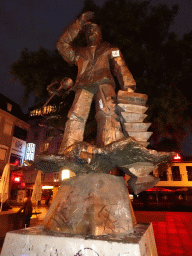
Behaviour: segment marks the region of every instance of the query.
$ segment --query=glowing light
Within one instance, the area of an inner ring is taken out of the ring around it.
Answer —
[[[70,171],[66,169],[67,170],[62,170],[62,180],[66,179],[70,177]]]
[[[22,188],[26,187],[25,186],[25,182],[22,182],[21,185]]]
[[[53,186],[42,186],[42,189],[53,189]]]
[[[177,152],[176,156],[173,157],[174,160],[181,160],[181,157]]]
[[[21,177],[20,179],[20,177],[16,177],[14,178],[15,182],[20,182]]]

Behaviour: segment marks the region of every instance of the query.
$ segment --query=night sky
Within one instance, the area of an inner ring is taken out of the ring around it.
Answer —
[[[72,0],[68,1],[62,0],[35,0],[31,1],[19,0],[1,0],[0,7],[0,29],[1,33],[0,42],[0,80],[1,78],[0,92],[20,105],[22,103],[21,99],[24,90],[21,84],[13,82],[9,73],[9,66],[14,62],[20,58],[20,54],[23,49],[27,48],[32,51],[37,51],[39,46],[52,50],[56,49],[56,42],[64,28],[72,21],[73,21],[80,12],[83,5],[83,0]],[[192,11],[192,4],[191,0],[160,0],[161,3],[167,3],[170,7],[177,2],[180,6],[180,10],[171,29],[177,33],[180,38],[183,34],[191,31],[192,29],[191,15]],[[96,0],[95,2],[100,5],[105,1],[103,0]],[[158,0],[152,0],[151,4],[158,4]],[[26,114],[27,108],[22,108]],[[29,104],[31,107],[32,100]]]

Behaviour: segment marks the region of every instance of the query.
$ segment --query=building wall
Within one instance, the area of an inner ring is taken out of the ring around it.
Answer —
[[[158,182],[156,186],[162,186],[173,187],[171,186],[180,187],[192,187],[192,181],[190,177],[191,176],[189,173],[189,169],[192,169],[192,163],[188,162],[181,162],[179,163],[172,163],[171,167],[169,168],[168,169],[166,174],[167,178],[167,180],[163,181],[162,180]],[[180,181],[176,180],[174,180],[174,173],[173,175],[174,170],[173,167],[178,167],[178,169],[180,173]]]
[[[33,119],[29,120],[29,124],[31,125],[30,129],[28,133],[27,142],[30,143],[34,143],[36,147],[35,154],[36,155],[38,155],[42,153],[57,154],[62,140],[62,133],[56,129],[53,129],[49,127],[46,123],[46,119],[36,118],[37,119]]]
[[[10,154],[12,150],[13,144],[12,144],[14,139],[13,135],[15,126],[17,126],[25,130],[29,130],[30,125],[22,120],[5,111],[1,109],[0,110],[0,174],[3,170],[5,165],[9,162],[10,158]],[[22,150],[20,149],[24,146],[22,145],[21,144],[21,140],[18,139],[18,143],[16,137],[14,145],[18,146],[18,150]],[[16,148],[13,150],[17,150]]]

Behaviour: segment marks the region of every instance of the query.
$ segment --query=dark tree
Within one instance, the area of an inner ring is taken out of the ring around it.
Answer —
[[[46,100],[48,96],[47,87],[50,84],[55,81],[60,81],[63,77],[68,76],[75,80],[77,69],[74,67],[70,67],[62,58],[56,50],[52,51],[47,50],[43,48],[39,48],[39,50],[34,52],[28,51],[28,49],[24,49],[21,53],[21,58],[16,62],[11,65],[11,70],[10,72],[13,76],[15,80],[19,80],[24,86],[25,90],[24,98],[23,99],[25,103],[28,99],[30,93],[34,92],[36,96],[36,103],[43,104]]]

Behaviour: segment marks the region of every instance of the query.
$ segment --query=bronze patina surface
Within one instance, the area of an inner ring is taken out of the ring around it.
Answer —
[[[37,167],[45,171],[58,171],[64,169],[68,169],[74,172],[77,176],[79,175],[91,173],[105,173],[109,174],[112,169],[116,166],[131,177],[129,184],[137,195],[139,193],[153,186],[160,180],[148,174],[157,168],[159,164],[171,161],[174,153],[169,153],[159,152],[152,150],[147,149],[135,140],[132,138],[127,138],[112,143],[101,148],[89,144],[85,142],[81,142],[74,144],[66,149],[63,156],[49,155],[44,155],[37,157],[35,163]],[[142,185],[142,178],[143,180],[143,188]]]
[[[102,41],[102,36],[101,31],[98,25],[89,21],[94,17],[94,13],[90,12],[87,12],[82,14],[80,18],[71,23],[64,31],[57,43],[57,48],[64,60],[73,65],[78,65],[78,72],[75,84],[72,89],[77,92],[71,109],[68,114],[68,120],[66,125],[62,143],[60,149],[59,154],[63,154],[65,149],[77,142],[83,141],[83,138],[85,126],[93,99],[95,99],[96,111],[96,119],[98,124],[97,131],[97,145],[101,147],[124,137],[124,135],[120,123],[117,119],[115,102],[116,98],[115,87],[115,82],[111,73],[110,67],[111,65],[122,89],[123,90],[133,92],[136,84],[132,75],[127,67],[119,48],[113,46],[108,43]],[[87,41],[87,46],[75,48],[73,44],[74,40],[81,31],[84,31]]]

